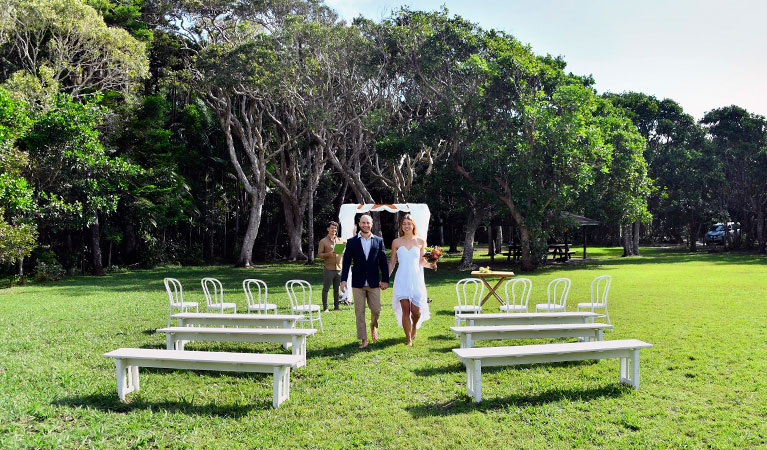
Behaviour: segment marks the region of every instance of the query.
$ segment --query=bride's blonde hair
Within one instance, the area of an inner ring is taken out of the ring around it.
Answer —
[[[398,235],[401,237],[405,235],[402,229],[402,225],[405,220],[410,220],[413,226],[412,233],[415,236],[417,236],[417,231],[416,224],[411,215],[411,214],[407,213],[401,218],[399,227],[399,231]]]

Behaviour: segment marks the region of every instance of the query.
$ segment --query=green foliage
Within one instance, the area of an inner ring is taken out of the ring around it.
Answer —
[[[693,118],[683,112],[681,107],[671,100],[661,100],[639,93],[609,94],[604,96],[622,110],[634,123],[646,142],[644,156],[648,166],[648,174],[655,186],[649,200],[649,207],[654,217],[653,232],[658,240],[679,240],[685,228],[694,235],[699,224],[707,222],[712,217],[720,214],[720,203],[715,199],[714,190],[722,180],[721,168],[713,153],[709,151],[703,130],[695,123]]]
[[[49,69],[56,83],[64,90],[75,97],[112,90],[129,94],[137,82],[148,75],[148,67],[145,44],[132,37],[125,29],[106,26],[102,17],[97,11],[80,0],[11,0],[5,4],[8,9],[0,27],[5,30],[12,45],[7,47],[5,57],[9,64],[34,76],[42,76],[40,71]]]
[[[65,276],[65,271],[63,267],[59,264],[50,264],[45,262],[39,261],[35,268],[35,273],[34,277],[35,281],[40,282],[59,281]]]
[[[89,102],[84,104],[76,102],[68,95],[62,94],[56,98],[55,108],[42,115],[21,141],[23,147],[30,155],[31,174],[44,212],[49,212],[42,218],[52,225],[56,223],[63,228],[82,226],[91,222],[96,214],[109,214],[116,211],[119,199],[126,190],[129,178],[142,172],[139,167],[120,158],[109,156],[99,138],[99,127],[104,111],[94,103]],[[60,222],[59,214],[63,215],[64,223]]]
[[[0,263],[8,263],[17,262],[31,254],[37,243],[37,229],[35,224],[29,223],[9,223],[4,220],[0,220]],[[2,207],[0,209],[0,216],[4,215]]]

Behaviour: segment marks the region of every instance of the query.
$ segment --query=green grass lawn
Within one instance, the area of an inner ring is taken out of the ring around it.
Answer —
[[[290,399],[277,410],[272,409],[272,375],[141,369],[141,391],[129,394],[127,405],[117,399],[114,362],[100,355],[120,347],[164,348],[165,338],[153,331],[167,324],[168,302],[161,279],[172,275],[183,282],[186,299],[204,304],[200,284],[202,276],[218,277],[226,288],[225,298],[244,309],[242,278],[263,278],[270,286],[270,300],[289,312],[284,282],[292,278],[307,278],[315,287],[315,301],[320,301],[321,267],[283,263],[253,270],[222,267],[169,268],[96,277],[72,277],[58,283],[0,289],[0,448],[355,448],[754,448],[767,446],[767,258],[746,254],[689,254],[673,249],[643,249],[643,258],[621,259],[619,248],[589,250],[592,262],[550,266],[530,275],[534,285],[530,303],[545,301],[546,282],[556,277],[570,277],[573,283],[567,310],[588,298],[590,281],[597,275],[611,274],[610,311],[614,330],[605,339],[637,338],[655,345],[641,354],[641,386],[638,392],[618,383],[618,360],[483,369],[483,403],[475,404],[466,396],[464,368],[451,351],[459,342],[447,328],[453,324],[454,283],[469,274],[455,270],[459,256],[451,256],[426,277],[432,302],[432,319],[420,329],[414,348],[407,347],[391,310],[391,291],[385,291],[379,341],[366,350],[357,350],[353,308],[323,314],[325,331],[308,340],[308,366],[292,372]],[[286,352],[278,344],[197,343],[187,345],[190,350],[261,352]],[[480,341],[479,346],[537,343],[542,341]],[[489,265],[481,251],[477,251],[480,265]],[[499,310],[493,300],[489,312]]]

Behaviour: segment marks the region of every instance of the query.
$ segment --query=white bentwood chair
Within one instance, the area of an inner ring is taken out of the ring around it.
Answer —
[[[456,284],[456,292],[458,300],[458,305],[454,307],[455,319],[455,326],[460,326],[461,321],[457,314],[472,313],[481,313],[481,302],[484,292],[484,284],[480,278],[465,278],[460,280]]]
[[[589,310],[593,313],[595,309],[604,309],[608,324],[611,325],[607,305],[608,295],[611,284],[611,278],[609,275],[597,276],[592,282],[590,290],[591,290],[591,301],[588,303],[578,303],[577,308],[578,312],[582,309]]]
[[[236,304],[231,302],[227,303],[223,301],[223,288],[221,282],[214,278],[206,277],[201,280],[201,282],[207,306],[207,311],[214,310],[218,310],[223,314],[225,310],[232,309],[235,314],[236,312]],[[212,297],[210,291],[212,287],[213,293]]]
[[[516,312],[528,312],[528,305],[530,294],[532,290],[532,281],[527,278],[515,278],[505,282],[505,292],[506,304],[500,306],[500,311],[509,313]],[[511,298],[509,295],[509,288],[511,285]]]
[[[543,304],[536,304],[536,312],[541,311],[550,312],[565,311],[567,298],[571,287],[571,280],[567,278],[557,278],[550,282],[547,287],[547,303]]]
[[[272,312],[277,313],[277,304],[267,303],[268,297],[268,289],[266,284],[263,280],[255,279],[245,279],[243,282],[243,288],[247,300],[248,308],[248,312],[255,312],[260,314]],[[254,296],[252,285],[255,285],[258,295]]]
[[[170,328],[171,318],[174,308],[179,309],[182,313],[191,308],[195,308],[195,312],[199,312],[198,306],[198,302],[185,302],[183,299],[183,292],[181,283],[176,278],[164,278],[164,283],[169,299],[170,307],[169,311],[168,326]]]
[[[301,316],[300,320],[302,328],[304,323],[308,321],[312,327],[315,321],[319,321],[321,331],[324,331],[320,312],[321,306],[312,304],[312,288],[310,283],[304,280],[293,279],[286,282],[285,287],[290,300],[292,313]],[[300,299],[299,296],[299,289],[300,291]]]

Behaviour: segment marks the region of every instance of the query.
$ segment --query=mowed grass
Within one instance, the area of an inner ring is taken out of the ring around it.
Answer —
[[[385,291],[379,341],[366,350],[357,350],[353,308],[323,314],[325,330],[309,340],[307,367],[292,372],[290,399],[277,410],[272,409],[271,375],[141,369],[141,391],[129,394],[127,405],[117,399],[114,362],[101,354],[120,347],[164,348],[165,338],[153,331],[167,324],[168,304],[161,278],[172,275],[183,282],[186,299],[204,304],[199,282],[204,275],[218,277],[226,288],[225,298],[244,310],[243,278],[263,278],[270,287],[270,300],[289,312],[284,282],[292,278],[308,279],[315,287],[315,301],[320,301],[321,267],[284,263],[250,270],[219,266],[152,270],[98,277],[74,277],[59,283],[0,289],[0,448],[14,448],[614,448],[754,448],[767,446],[767,313],[767,258],[748,254],[688,254],[675,249],[643,249],[643,258],[620,259],[620,249],[591,249],[591,262],[551,266],[528,276],[533,280],[532,304],[544,300],[546,284],[554,277],[570,277],[573,282],[567,310],[589,297],[589,284],[596,275],[611,274],[610,313],[614,329],[605,339],[637,338],[655,345],[641,354],[641,386],[638,392],[618,383],[618,360],[483,369],[483,403],[475,404],[466,396],[464,368],[452,351],[459,343],[447,328],[453,324],[454,283],[469,273],[456,271],[457,255],[444,260],[437,272],[426,271],[433,316],[420,330],[413,349],[406,346],[390,307],[391,291]],[[287,353],[278,344],[196,343],[186,348],[196,350]],[[542,341],[481,341],[480,346],[537,343]],[[479,264],[490,264],[479,250]],[[499,310],[494,299],[486,310]],[[504,258],[492,265],[504,269]]]

